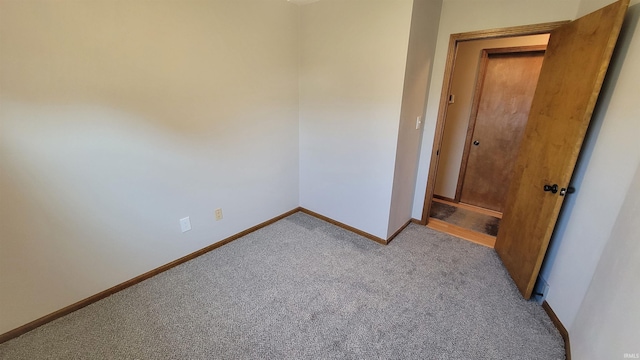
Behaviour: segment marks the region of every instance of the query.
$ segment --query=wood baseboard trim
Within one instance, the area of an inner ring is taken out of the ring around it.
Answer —
[[[542,304],[542,307],[545,311],[553,323],[560,333],[564,341],[566,357],[566,360],[571,360],[570,342],[569,338],[569,334],[567,330],[561,322],[553,310],[550,306],[545,300]]]
[[[409,220],[395,232],[386,240],[386,244],[388,244],[398,235],[413,221],[411,219]]]
[[[494,248],[496,237],[474,231],[451,224],[435,218],[429,218],[429,222],[426,226],[434,230],[440,231],[465,240],[478,244],[492,248]]]
[[[426,223],[423,223],[421,220],[413,218],[409,221],[412,223],[420,225],[426,225]]]
[[[87,306],[109,296],[181,264],[198,257],[213,250],[255,231],[272,224],[302,210],[298,207],[252,227],[231,236],[185,256],[140,275],[122,283],[75,303],[14,329],[0,335],[0,344],[24,334],[36,328],[61,317]]]
[[[337,221],[325,216],[304,208],[299,208],[301,212],[317,218],[342,228],[374,241],[383,245],[388,245],[388,240],[385,240],[376,236],[360,230],[353,227]]]
[[[181,264],[191,260],[253,232],[276,222],[297,212],[302,212],[357,234],[381,244],[386,245],[412,222],[420,224],[420,220],[412,219],[407,222],[387,240],[378,237],[327,217],[304,208],[298,207],[264,222],[247,229],[192,253],[112,287],[82,300],[9,331],[0,335],[0,344],[12,339],[20,336],[38,327],[64,316],[98,301],[170,269]]]

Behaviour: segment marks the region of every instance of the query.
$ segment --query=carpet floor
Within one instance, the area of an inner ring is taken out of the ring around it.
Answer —
[[[440,233],[411,223],[389,246],[383,246],[308,215],[297,213],[206,254],[0,345],[0,358],[7,359],[543,359],[564,359],[563,340],[542,308],[536,303],[523,300],[493,250]]]

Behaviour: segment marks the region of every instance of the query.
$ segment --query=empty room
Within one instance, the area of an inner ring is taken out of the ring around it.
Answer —
[[[640,0],[62,0],[0,0],[0,359],[640,359],[640,221],[640,67]]]

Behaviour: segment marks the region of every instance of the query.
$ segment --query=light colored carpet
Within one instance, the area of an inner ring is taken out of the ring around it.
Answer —
[[[19,337],[0,345],[0,358],[5,359],[543,359],[565,359],[562,339],[540,305],[522,299],[493,250],[448,236],[421,226],[411,225],[386,247],[304,214],[298,213],[287,218]]]

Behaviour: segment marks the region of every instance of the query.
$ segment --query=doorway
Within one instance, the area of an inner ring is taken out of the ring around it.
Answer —
[[[521,59],[528,57],[538,58],[540,64],[550,31],[566,22],[552,23],[451,35],[449,50],[441,98],[422,222],[434,228],[474,242],[493,247],[502,211],[502,206],[508,185],[491,188],[486,184],[496,184],[495,179],[486,179],[487,172],[497,172],[503,183],[509,180],[505,174],[511,174],[507,165],[497,170],[496,166],[514,162],[504,160],[516,157],[519,138],[518,129],[510,125],[522,124],[521,120],[505,124],[502,135],[490,128],[498,124],[487,121],[493,116],[486,116],[490,110],[482,107],[483,80],[488,66],[492,66],[511,58]],[[495,142],[486,136],[514,141],[496,146],[502,152],[496,152]],[[502,108],[513,109],[513,104],[503,104]],[[534,90],[539,68],[534,73]],[[528,110],[530,103],[518,105]],[[511,102],[516,97],[510,96]],[[498,102],[506,100],[497,98]]]
[[[495,245],[496,252],[525,299],[530,298],[565,196],[572,192],[570,181],[597,100],[629,5],[629,0],[620,0],[577,19],[555,27],[552,31],[530,110],[530,114],[517,157],[501,223]],[[440,105],[422,221],[427,223],[435,186],[435,174],[437,170],[446,110],[446,102],[451,81],[451,67],[459,38],[451,35],[447,70]]]

